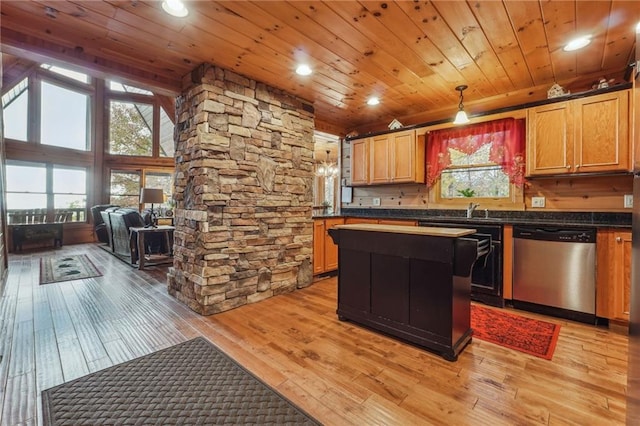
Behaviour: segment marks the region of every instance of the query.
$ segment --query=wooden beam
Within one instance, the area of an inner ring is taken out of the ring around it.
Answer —
[[[115,61],[84,53],[82,48],[73,48],[32,36],[27,35],[11,29],[3,28],[1,41],[3,52],[42,63],[55,63],[63,66],[71,64],[93,76],[106,79],[116,77],[125,83],[144,87],[156,93],[174,97],[181,92],[181,81],[177,80]]]

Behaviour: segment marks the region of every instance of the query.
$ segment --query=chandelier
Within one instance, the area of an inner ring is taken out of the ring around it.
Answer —
[[[316,175],[320,177],[324,177],[326,178],[333,177],[337,176],[339,171],[336,163],[329,161],[330,150],[326,150],[326,156],[325,160],[318,164],[316,168]]]

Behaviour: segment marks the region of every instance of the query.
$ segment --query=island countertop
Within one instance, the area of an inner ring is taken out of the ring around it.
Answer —
[[[477,230],[470,228],[457,228],[431,227],[421,227],[397,225],[371,224],[347,224],[345,225],[338,225],[334,226],[335,229],[380,232],[406,234],[420,235],[455,238],[461,237],[475,233]]]

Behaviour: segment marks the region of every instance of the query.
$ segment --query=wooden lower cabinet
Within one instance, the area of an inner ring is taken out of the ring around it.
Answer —
[[[313,274],[316,275],[336,270],[338,267],[338,249],[328,234],[328,229],[334,226],[344,224],[344,218],[327,218],[323,219],[314,219],[313,246]]]
[[[613,264],[614,278],[613,318],[629,321],[631,285],[631,232],[614,232],[614,260]]]
[[[611,229],[598,230],[597,249],[597,269],[596,316],[627,324],[629,320],[631,271],[631,231]]]
[[[335,271],[338,267],[338,249],[329,235],[328,230],[333,226],[345,224],[360,224],[364,223],[411,226],[417,226],[417,221],[413,220],[395,220],[389,219],[359,218],[353,217],[351,218],[326,218],[314,220],[313,255],[313,274],[318,275],[328,272]]]

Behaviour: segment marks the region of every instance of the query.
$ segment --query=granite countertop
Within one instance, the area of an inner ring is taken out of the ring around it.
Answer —
[[[457,223],[473,225],[487,224],[502,225],[526,225],[580,227],[592,227],[631,228],[631,213],[583,212],[549,212],[527,211],[489,211],[489,217],[485,219],[483,210],[476,210],[472,218],[465,218],[466,210],[460,210],[374,209],[343,209],[340,215],[333,215],[329,217],[352,217],[403,220],[415,220],[420,222],[449,223]]]

